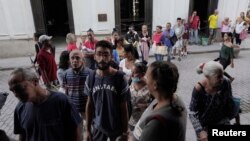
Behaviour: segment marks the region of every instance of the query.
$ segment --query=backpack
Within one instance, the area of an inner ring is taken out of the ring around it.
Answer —
[[[115,87],[117,91],[117,93],[121,93],[122,92],[120,82],[123,81],[125,73],[121,72],[122,71],[117,71],[117,74],[116,72],[115,77],[117,77],[115,84]],[[93,72],[89,74],[89,85],[90,83],[89,88],[91,92],[92,92],[95,82],[96,70],[94,71]],[[132,108],[131,95],[129,95],[127,99],[127,105],[129,118],[131,117],[132,113]]]

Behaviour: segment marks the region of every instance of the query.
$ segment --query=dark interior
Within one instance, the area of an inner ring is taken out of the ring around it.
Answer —
[[[193,6],[192,11],[196,10],[198,15],[200,18],[201,23],[200,28],[201,28],[200,30],[200,34],[208,35],[208,19],[211,14],[213,14],[213,12],[216,8],[217,9],[218,4],[218,0],[190,0],[191,4],[192,4],[191,6],[192,8]],[[191,11],[190,15],[192,13]]]
[[[134,0],[135,1],[139,2],[137,3],[136,4],[136,9],[138,10],[137,15],[133,15],[133,0],[127,0],[121,0],[120,2],[121,24],[121,32],[124,33],[128,31],[128,27],[131,25],[134,25],[136,31],[140,31],[141,30],[141,26],[144,22],[145,18],[145,14],[144,10],[145,8],[145,4],[144,0]]]
[[[57,36],[65,36],[70,31],[69,28],[68,15],[67,4],[66,0],[43,0],[44,11],[45,15],[45,24],[47,29],[48,35]]]
[[[201,30],[208,26],[207,22],[208,18],[208,9],[207,11],[208,7],[208,1],[210,0],[194,0],[194,2],[193,11],[197,11],[197,14],[200,18],[201,23],[200,27],[201,25]]]

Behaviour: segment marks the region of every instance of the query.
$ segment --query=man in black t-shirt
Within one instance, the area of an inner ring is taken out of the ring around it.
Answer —
[[[20,135],[20,141],[81,141],[81,130],[80,126],[82,122],[80,116],[75,109],[71,104],[66,96],[60,93],[49,91],[43,88],[39,84],[39,80],[35,72],[30,69],[18,68],[11,73],[9,83],[9,88],[20,101],[17,105],[15,109],[14,116],[14,133]]]
[[[86,111],[87,137],[87,141],[93,140],[94,141],[103,141],[108,139],[108,137],[110,141],[115,141],[117,137],[125,141],[127,141],[128,123],[128,112],[127,103],[130,93],[128,85],[123,72],[118,71],[110,66],[110,63],[112,59],[112,45],[107,41],[100,41],[96,43],[96,48],[94,58],[96,62],[97,70],[91,73],[87,78],[85,88],[85,92],[88,96],[88,99],[86,107]],[[91,132],[91,125],[93,126],[93,130]]]
[[[131,26],[130,25],[129,30],[126,34],[125,38],[127,42],[131,44],[135,47],[139,46],[138,45],[139,40],[139,36],[137,32],[135,31],[133,26]]]

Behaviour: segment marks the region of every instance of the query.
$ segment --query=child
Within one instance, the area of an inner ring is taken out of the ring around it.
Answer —
[[[182,18],[182,22],[184,26],[185,31],[182,37],[183,39],[183,44],[182,53],[180,53],[184,56],[187,56],[187,48],[189,37],[189,25],[184,18],[183,20]]]

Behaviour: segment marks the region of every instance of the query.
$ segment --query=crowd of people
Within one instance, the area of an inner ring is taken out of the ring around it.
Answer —
[[[179,76],[178,68],[171,61],[176,54],[179,62],[187,53],[187,46],[189,42],[195,45],[199,43],[198,31],[200,27],[200,19],[195,10],[188,20],[177,18],[176,24],[172,25],[168,22],[164,31],[160,25],[156,26],[156,30],[151,37],[147,25],[142,25],[142,31],[138,34],[132,25],[124,37],[120,35],[118,31],[114,29],[111,36],[99,41],[95,37],[94,31],[90,28],[87,32],[87,37],[81,37],[81,44],[77,46],[77,37],[72,32],[66,35],[67,48],[60,55],[58,69],[55,60],[55,48],[51,42],[52,37],[35,33],[34,35],[36,54],[35,62],[40,66],[37,72],[30,69],[18,68],[12,72],[8,83],[9,88],[20,101],[14,112],[14,133],[20,135],[20,141],[42,140],[47,141],[81,141],[84,137],[88,141],[117,141],[135,141],[139,140],[144,141],[161,140],[184,141],[188,114],[197,134],[197,140],[207,141],[207,130],[210,125],[221,125],[230,124],[230,120],[238,116],[238,112],[234,111],[235,105],[233,98],[231,84],[234,78],[224,71],[228,65],[234,66],[233,57],[234,59],[233,49],[240,46],[242,32],[246,31],[249,20],[242,12],[237,20],[233,31],[231,22],[228,17],[221,23],[221,31],[223,39],[222,47],[218,59],[200,64],[198,73],[204,73],[204,78],[197,83],[194,87],[188,113],[182,99],[176,93]],[[209,17],[209,43],[212,44],[217,29],[218,11]],[[155,62],[149,64],[149,51],[151,47],[155,55]],[[233,37],[232,31],[236,39],[236,45],[233,41]],[[163,61],[166,54],[168,61]]]

